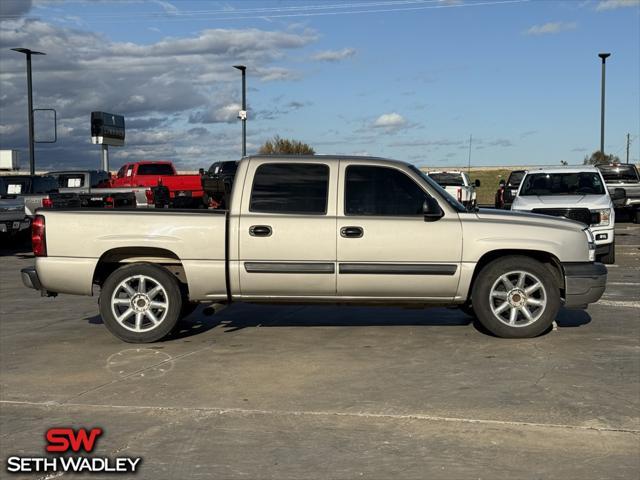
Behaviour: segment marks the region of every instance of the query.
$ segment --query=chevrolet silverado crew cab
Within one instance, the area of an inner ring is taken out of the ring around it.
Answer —
[[[595,239],[597,260],[609,264],[615,263],[615,239],[614,235],[615,213],[613,203],[601,174],[597,168],[589,166],[574,168],[563,168],[541,169],[526,172],[511,206],[512,211],[523,211],[567,218],[578,221],[589,227]]]
[[[313,303],[364,304],[418,306],[456,305],[473,314],[493,333],[502,337],[533,337],[548,329],[562,305],[583,308],[599,299],[604,291],[607,271],[601,263],[594,263],[594,238],[582,223],[554,217],[498,211],[468,211],[434,181],[412,165],[382,158],[323,156],[250,156],[239,161],[228,210],[45,210],[35,218],[32,235],[36,264],[22,271],[23,283],[48,295],[59,293],[90,295],[100,286],[99,309],[109,331],[127,342],[153,342],[169,334],[191,302]]]

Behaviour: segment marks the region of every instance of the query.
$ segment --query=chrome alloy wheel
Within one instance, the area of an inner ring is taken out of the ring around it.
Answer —
[[[543,283],[533,274],[523,271],[513,271],[500,276],[492,286],[489,294],[490,306],[495,317],[501,322],[511,327],[525,327],[536,322],[544,313],[547,302],[547,295]]]
[[[111,300],[111,307],[114,317],[121,326],[133,332],[145,332],[153,329],[160,325],[167,315],[169,304],[167,292],[161,284],[152,278],[144,275],[134,275],[123,280],[114,290]]]

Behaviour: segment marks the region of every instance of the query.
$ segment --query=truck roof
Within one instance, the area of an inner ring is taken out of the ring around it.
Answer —
[[[557,173],[570,173],[593,172],[600,172],[595,166],[588,165],[576,167],[575,166],[567,167],[556,167],[548,168],[542,167],[538,169],[530,169],[525,172],[529,174],[538,173],[548,173],[552,174]]]
[[[166,160],[142,160],[138,161],[127,162],[124,164],[130,164],[128,165],[135,164],[139,164],[137,165],[144,164],[172,164],[172,161]]]
[[[294,160],[312,160],[330,162],[345,160],[349,160],[351,162],[356,162],[367,163],[376,162],[393,163],[401,165],[411,165],[410,163],[398,160],[380,157],[368,156],[342,155],[257,155],[245,156],[241,161],[253,159]]]

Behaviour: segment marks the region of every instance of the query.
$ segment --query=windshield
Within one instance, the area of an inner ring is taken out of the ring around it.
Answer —
[[[600,176],[597,172],[578,172],[576,173],[536,173],[526,175],[522,184],[519,195],[524,196],[529,196],[536,195],[540,196],[559,195],[602,195],[606,192]]]
[[[603,175],[605,182],[630,182],[635,183],[640,181],[637,170],[634,165],[614,165],[610,166],[602,166],[598,167]]]
[[[518,187],[520,184],[524,176],[525,172],[523,171],[515,171],[517,172],[512,172],[509,177],[508,180],[507,184],[510,186],[514,187]]]
[[[143,164],[138,166],[137,175],[173,175],[174,173],[172,166],[169,164]]]
[[[443,199],[452,207],[459,212],[467,212],[466,208],[460,203],[450,194],[441,186],[428,175],[424,172],[423,172],[413,165],[409,165],[409,167],[412,171],[416,173],[440,194]]]
[[[444,187],[449,186],[463,186],[464,184],[462,175],[458,173],[448,173],[430,173],[429,176],[436,182],[440,185]]]

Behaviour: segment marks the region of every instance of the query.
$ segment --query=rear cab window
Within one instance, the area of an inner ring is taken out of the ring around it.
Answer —
[[[173,167],[169,164],[139,164],[137,170],[136,175],[154,175],[169,176],[174,175],[174,171]],[[130,173],[127,173],[127,176],[130,176]]]

